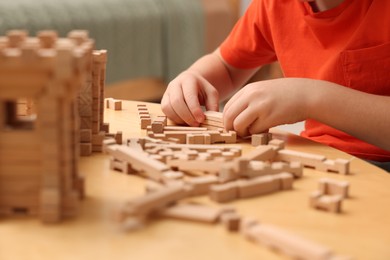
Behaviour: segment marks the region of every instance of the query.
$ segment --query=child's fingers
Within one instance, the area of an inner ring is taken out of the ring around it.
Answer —
[[[250,125],[248,131],[250,135],[267,132],[269,131],[269,127],[267,127],[267,125],[264,120],[257,117],[255,121]]]
[[[183,95],[188,108],[192,116],[196,121],[198,123],[202,123],[204,120],[204,115],[199,101],[198,92],[198,88],[196,80],[189,80],[186,82],[186,86],[187,87],[183,88]]]
[[[230,102],[229,106],[224,108],[223,117],[224,126],[226,130],[232,130],[235,128],[234,127],[233,123],[237,116],[245,110],[248,106],[248,104],[245,99],[242,100],[238,99],[234,102]]]
[[[226,130],[230,130],[233,129],[233,125],[232,124],[233,120],[238,114],[236,111],[234,114],[233,110],[236,110],[237,103],[240,103],[241,97],[243,95],[243,91],[241,90],[240,90],[225,104],[223,112],[223,117],[224,125]],[[247,106],[243,104],[247,102],[241,102],[241,104],[243,107],[241,111]]]
[[[172,107],[170,100],[169,94],[167,93],[166,93],[163,98],[161,102],[161,105],[163,113],[170,119],[174,122],[178,124],[184,124],[184,122],[176,113]]]
[[[238,100],[240,100],[240,98],[243,93],[243,89],[240,90],[230,98],[228,102],[225,104],[224,109],[224,116],[226,111],[227,112],[230,109],[231,105],[235,103]]]
[[[239,136],[244,137],[249,136],[250,134],[249,130],[250,126],[254,123],[257,118],[256,113],[249,108],[247,108],[241,112],[234,120],[233,124],[233,128],[237,133]]]
[[[207,110],[215,111],[219,111],[219,95],[218,91],[212,86],[210,85],[205,87],[205,91],[206,95],[205,105]]]
[[[181,87],[175,89],[174,93],[170,93],[170,102],[172,107],[175,112],[187,125],[194,126],[198,126],[199,124],[192,115],[185,101],[184,92],[183,94],[183,90]]]

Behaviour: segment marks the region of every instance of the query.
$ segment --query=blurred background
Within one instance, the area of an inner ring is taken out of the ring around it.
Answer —
[[[65,36],[70,31],[76,29],[88,30],[91,37],[96,40],[96,49],[108,49],[106,97],[131,100],[159,102],[169,81],[203,55],[216,49],[224,39],[251,2],[250,0],[33,0],[14,0],[10,1],[0,1],[0,32],[3,36],[7,30],[16,29],[27,29],[30,35],[35,35],[37,31],[49,29],[57,30],[60,36]],[[250,81],[283,77],[279,67],[276,63],[263,67]],[[302,124],[291,128],[293,132],[300,132]]]

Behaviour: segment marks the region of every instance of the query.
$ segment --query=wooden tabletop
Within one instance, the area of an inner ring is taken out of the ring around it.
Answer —
[[[113,212],[128,200],[144,193],[144,180],[136,176],[123,174],[109,170],[109,156],[102,154],[97,154],[90,157],[83,157],[80,162],[80,171],[86,176],[86,198],[82,203],[79,216],[55,225],[43,225],[38,219],[30,218],[0,218],[0,260],[31,260],[91,259],[95,260],[148,259],[176,259],[180,260],[197,259],[246,259],[287,259],[286,257],[263,246],[249,242],[240,234],[227,232],[222,225],[201,224],[177,220],[157,219],[148,224],[144,229],[131,233],[124,232],[120,225],[113,220]],[[257,218],[261,222],[273,224],[298,235],[329,247],[339,254],[351,256],[355,259],[390,259],[390,175],[382,170],[352,156],[320,144],[315,143],[297,136],[272,129],[275,136],[286,141],[288,149],[322,154],[331,159],[342,158],[351,159],[351,175],[346,176],[332,173],[326,173],[308,169],[304,169],[304,177],[294,182],[294,189],[255,198],[235,201],[227,204],[235,207],[241,215]],[[309,194],[317,188],[317,181],[324,176],[339,180],[346,180],[350,182],[350,197],[343,202],[343,211],[340,215],[312,209],[308,205]],[[106,110],[105,121],[110,123],[110,132],[123,131],[124,138],[145,136],[144,131],[140,129],[136,109],[136,102],[125,101],[122,111]],[[162,115],[159,104],[147,103],[149,110],[154,115]],[[239,143],[245,152],[254,148],[248,143]],[[214,205],[207,197],[197,197],[198,201]]]

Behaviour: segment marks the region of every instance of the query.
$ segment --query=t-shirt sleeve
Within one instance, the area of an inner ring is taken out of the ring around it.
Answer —
[[[228,36],[221,45],[220,48],[221,54],[224,60],[230,65],[237,68],[244,69],[256,68],[262,65],[276,61],[276,56],[273,46],[269,23],[267,17],[267,9],[263,0],[253,0],[244,15],[242,16]]]

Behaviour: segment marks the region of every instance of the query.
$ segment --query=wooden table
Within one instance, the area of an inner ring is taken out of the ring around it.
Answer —
[[[199,259],[246,259],[287,259],[283,255],[273,252],[266,247],[249,242],[239,234],[229,233],[220,225],[201,224],[176,220],[159,219],[151,222],[144,230],[126,234],[112,218],[113,212],[127,200],[144,193],[144,180],[134,176],[122,174],[109,170],[109,156],[102,154],[97,154],[80,160],[80,171],[86,175],[86,188],[87,198],[82,203],[81,212],[77,218],[67,220],[57,225],[42,225],[38,219],[0,219],[0,260],[71,259],[115,260],[128,259],[144,260],[149,259],[176,259],[180,260]],[[390,259],[390,174],[354,157],[351,165],[352,175],[346,176],[305,169],[303,178],[295,182],[293,190],[273,194],[255,198],[236,201],[227,205],[234,205],[240,214],[254,217],[265,223],[274,224],[284,229],[332,248],[336,253],[355,257],[355,259]],[[343,201],[343,214],[336,214],[315,210],[308,206],[308,197],[311,191],[317,189],[317,180],[325,176],[340,180],[349,180],[351,187],[351,197]],[[144,132],[139,128],[135,102],[124,102],[122,111],[107,110],[105,114],[106,122],[110,122],[110,132],[123,131],[125,138],[143,136]],[[272,130],[277,137],[285,140],[289,149],[323,154],[330,159],[341,158],[351,159],[352,156],[294,135]],[[153,115],[162,115],[158,104],[147,104]],[[198,197],[199,201],[210,204],[215,204],[205,197]],[[242,143],[245,152],[254,148],[248,143]]]

